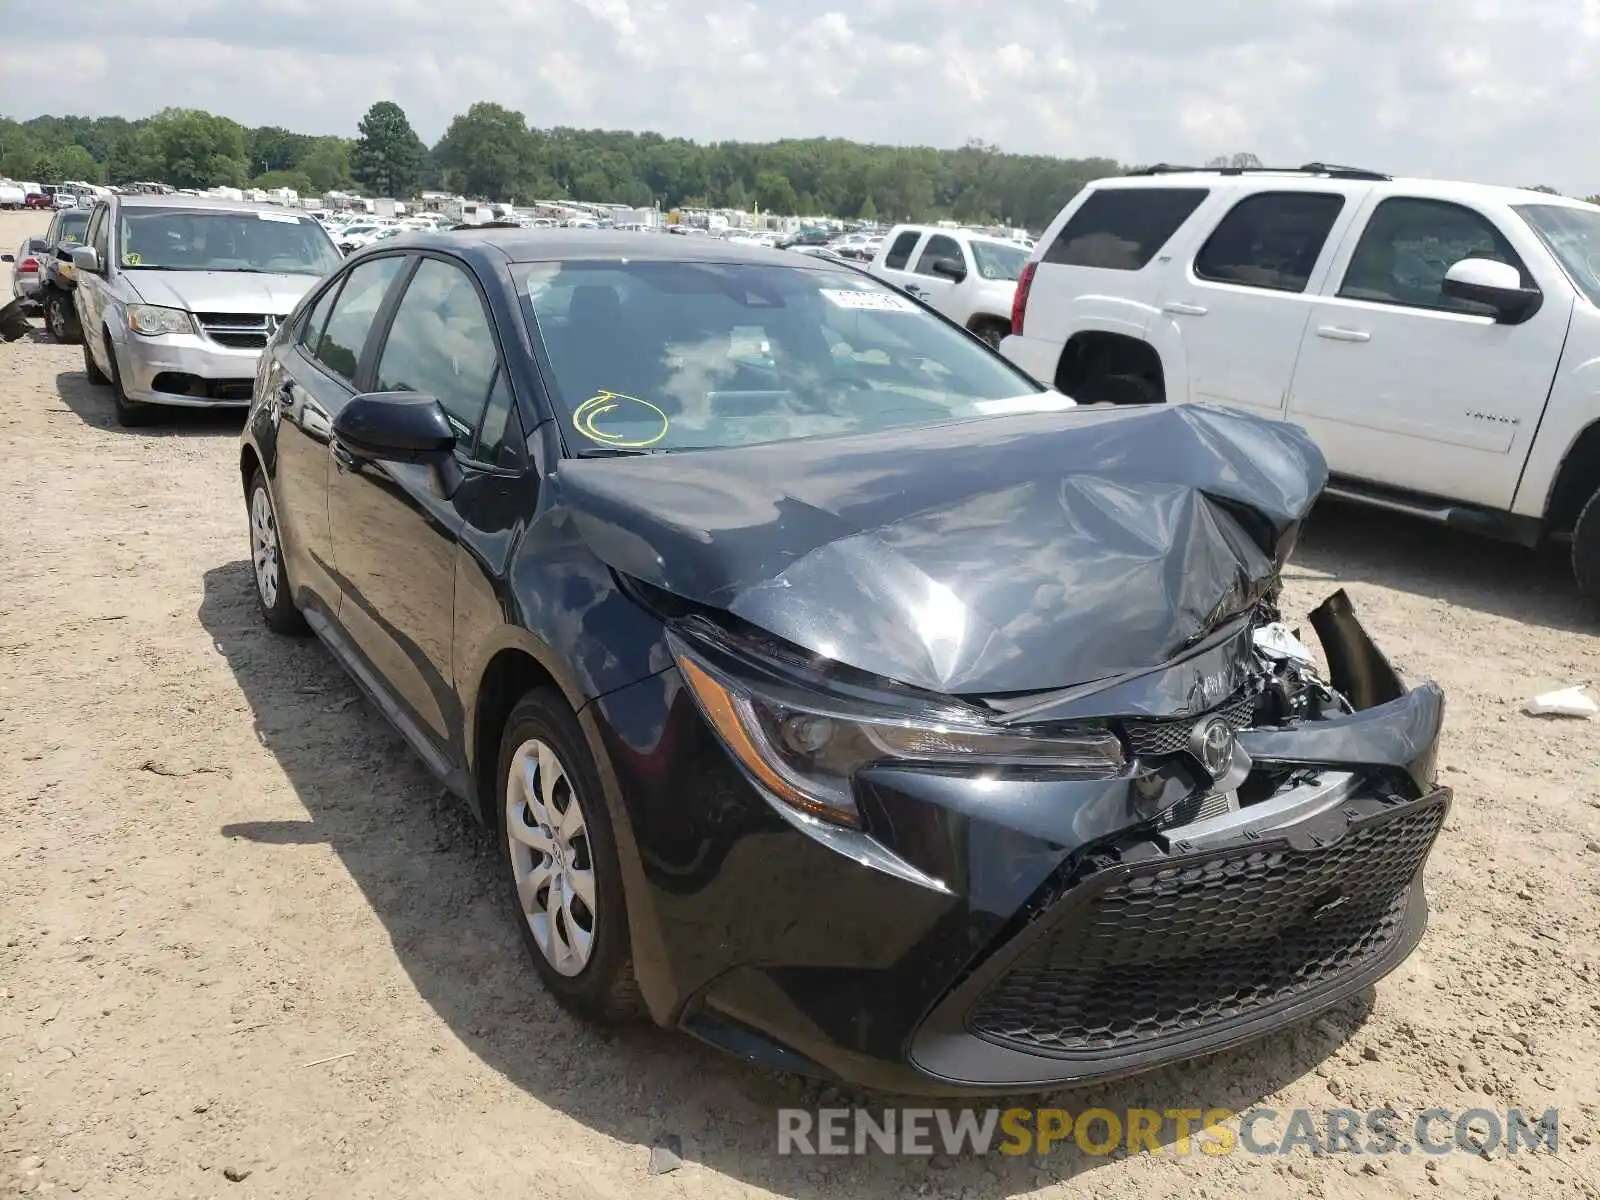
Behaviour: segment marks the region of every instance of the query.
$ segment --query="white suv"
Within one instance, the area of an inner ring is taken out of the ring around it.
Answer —
[[[976,333],[992,346],[998,346],[1011,327],[1011,314],[1017,279],[1028,258],[1028,250],[1012,242],[950,228],[898,224],[883,237],[867,269],[869,273],[917,297],[953,321]]]
[[[1202,402],[1230,406],[1303,425],[1324,451],[1333,475],[1329,493],[1535,545],[1548,537],[1571,537],[1574,572],[1584,595],[1600,599],[1600,207],[1537,192],[1451,182],[1395,179],[1368,171],[1314,164],[1294,170],[1160,168],[1097,182],[1075,196],[1040,239],[1019,284],[1012,331],[1001,352],[1041,381],[1084,403]]]

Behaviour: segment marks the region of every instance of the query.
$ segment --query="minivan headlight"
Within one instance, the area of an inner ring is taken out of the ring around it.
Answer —
[[[129,305],[126,310],[129,327],[133,332],[148,336],[193,333],[194,327],[190,314],[184,310],[152,305]]]
[[[788,687],[770,688],[721,668],[678,636],[668,635],[675,661],[702,713],[744,769],[774,797],[811,815],[841,824],[860,825],[860,816],[852,791],[852,779],[861,768],[879,763],[1048,768],[1097,776],[1113,776],[1125,763],[1121,742],[1111,731],[1092,727],[1069,729],[1009,729],[930,710],[925,715],[868,709],[852,700]]]

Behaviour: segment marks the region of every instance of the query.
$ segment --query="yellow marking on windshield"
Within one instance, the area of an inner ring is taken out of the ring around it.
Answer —
[[[642,449],[656,444],[666,436],[670,422],[666,413],[654,404],[633,396],[602,390],[578,406],[574,413],[573,421],[575,428],[587,438],[602,445],[625,449]],[[660,423],[660,429],[647,436],[632,436],[600,428],[597,422],[608,414],[628,409],[628,406],[638,406]]]
[[[130,252],[123,255],[123,265],[131,267],[136,267],[142,265],[142,258],[140,254],[136,252]]]

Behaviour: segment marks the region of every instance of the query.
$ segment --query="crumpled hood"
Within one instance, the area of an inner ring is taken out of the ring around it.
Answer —
[[[221,271],[152,271],[130,270],[125,274],[146,303],[198,312],[287,315],[304,295],[319,281],[317,276],[305,274],[262,274]]]
[[[722,609],[818,655],[907,684],[958,696],[1054,689],[1157,666],[1258,599],[1271,586],[1328,474],[1323,456],[1299,428],[1224,410],[1184,405],[1014,415],[846,437],[629,458],[562,461],[556,482],[593,552],[614,569],[701,605]]]

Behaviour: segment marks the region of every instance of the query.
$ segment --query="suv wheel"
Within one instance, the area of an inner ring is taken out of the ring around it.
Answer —
[[[560,693],[543,688],[527,694],[510,713],[501,742],[496,785],[496,817],[505,888],[519,930],[543,983],[567,1009],[594,1019],[614,1021],[639,1015],[641,1004],[633,974],[626,907],[612,828],[599,777],[576,719]]]
[[[263,473],[258,468],[251,476],[248,492],[252,561],[258,603],[264,623],[276,633],[297,634],[307,630],[303,616],[294,604],[283,563],[280,537],[273,504]]]
[[[44,303],[44,315],[47,328],[54,340],[64,344],[72,344],[81,341],[81,330],[71,296],[57,288],[52,287],[47,293]]]
[[[126,428],[148,425],[156,415],[153,406],[130,400],[126,394],[122,380],[113,342],[108,332],[104,336],[104,346],[110,367],[110,382],[118,423]]]
[[[84,370],[89,383],[96,386],[104,386],[109,382],[108,378],[96,363],[86,338],[83,345]]]
[[[1580,513],[1574,527],[1572,539],[1572,565],[1579,592],[1587,599],[1600,602],[1600,490],[1597,490]]]

